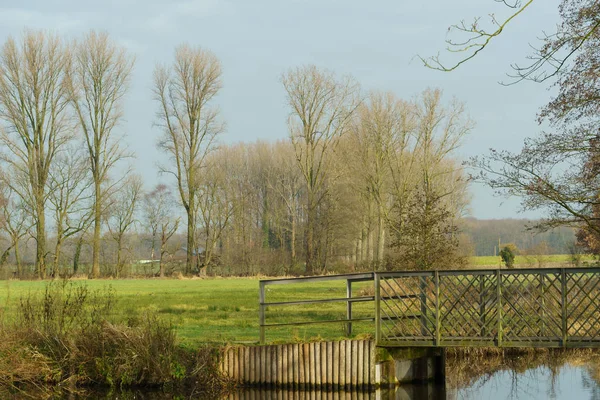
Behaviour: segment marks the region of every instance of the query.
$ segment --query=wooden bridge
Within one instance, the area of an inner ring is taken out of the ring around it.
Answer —
[[[345,324],[347,336],[352,334],[352,323],[370,323],[377,347],[438,347],[461,346],[536,347],[600,347],[600,268],[548,268],[542,269],[515,269],[403,272],[376,272],[372,273],[264,280],[260,281],[259,325],[261,343],[266,343],[266,330],[275,327],[330,323]],[[266,288],[272,285],[305,284],[345,279],[347,288],[345,297],[313,299],[288,299],[284,301],[268,302]],[[308,320],[278,323],[269,323],[269,308],[327,303],[345,303],[345,318]],[[353,316],[353,304],[372,303],[372,315],[359,317]],[[353,296],[353,284],[368,282],[373,288],[372,295]]]

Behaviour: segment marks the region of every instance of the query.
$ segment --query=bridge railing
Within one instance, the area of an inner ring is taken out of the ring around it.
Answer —
[[[413,272],[387,272],[375,273],[375,305],[376,319],[375,336],[378,344],[390,346],[469,346],[534,347],[600,347],[600,268],[561,268],[553,269],[480,270]]]
[[[340,323],[345,324],[345,333],[348,337],[352,335],[352,322],[375,321],[374,313],[367,317],[355,317],[353,314],[353,304],[367,302],[374,303],[375,295],[367,295],[359,296],[353,295],[353,284],[368,281],[374,281],[374,273],[357,273],[355,274],[336,275],[294,278],[284,278],[261,280],[259,283],[259,319],[260,343],[265,343],[266,339],[266,332],[267,328],[287,327],[336,323]],[[269,286],[290,285],[302,285],[332,281],[346,281],[346,295],[343,297],[328,297],[324,296],[319,298],[308,299],[297,297],[295,298],[291,296],[284,301],[267,301],[267,294],[269,290]],[[271,322],[267,321],[267,317],[269,308],[276,308],[294,306],[304,306],[314,304],[328,304],[330,303],[346,303],[346,314],[344,319],[321,317],[316,319],[306,320],[296,320],[284,322]]]

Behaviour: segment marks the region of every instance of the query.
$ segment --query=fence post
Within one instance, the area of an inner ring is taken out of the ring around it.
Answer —
[[[502,303],[502,292],[501,287],[502,281],[502,277],[500,269],[496,269],[497,290],[497,294],[496,292],[497,297],[496,301],[497,301],[497,346],[500,347],[502,346],[502,335],[503,331],[502,322],[502,310],[503,312]]]
[[[441,338],[440,314],[440,288],[439,275],[439,271],[436,270],[434,273],[435,295],[435,313],[436,318],[435,337],[435,342],[436,346],[440,346]]]
[[[481,274],[479,277],[479,310],[481,326],[481,331],[480,333],[483,339],[487,336],[485,314],[486,310],[485,287],[485,275]]]
[[[381,341],[381,328],[380,323],[381,325],[380,301],[380,277],[379,273],[375,273],[374,276],[375,294],[374,292],[375,298],[375,342],[377,346]]]
[[[351,336],[352,334],[352,303],[350,300],[352,297],[352,281],[349,279],[347,279],[346,292],[346,296],[348,300],[347,303],[347,319],[350,321],[347,323],[346,330],[346,336]]]
[[[567,290],[566,273],[565,268],[561,268],[561,300],[562,322],[562,346],[566,348],[567,340]]]
[[[540,304],[540,313],[541,323],[540,334],[543,338],[547,336],[546,321],[545,292],[546,294],[545,285],[545,273],[541,271],[540,276],[540,291],[541,295]]]
[[[259,283],[259,318],[260,340],[260,344],[265,344],[266,339],[265,336],[265,284],[262,280]]]
[[[426,282],[427,284],[426,277],[419,277],[420,285],[420,302],[421,314],[420,318],[421,324],[421,332],[422,336],[426,337],[429,331],[427,328],[427,296],[426,291],[427,289]]]

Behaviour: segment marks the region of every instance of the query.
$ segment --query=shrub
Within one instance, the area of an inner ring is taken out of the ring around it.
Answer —
[[[76,285],[67,281],[49,283],[40,298],[31,294],[21,299],[17,312],[16,322],[11,325],[5,324],[0,334],[0,389],[28,385],[43,387],[54,385],[69,387],[96,385],[116,387],[178,385],[192,385],[200,387],[219,384],[221,388],[228,382],[219,374],[215,353],[207,350],[189,350],[178,346],[174,329],[169,323],[161,320],[154,314],[145,314],[138,318],[130,319],[130,325],[119,324],[115,321],[114,292],[111,288],[101,291],[90,291],[86,285]]]
[[[500,255],[502,260],[507,268],[511,268],[514,266],[515,256],[515,252],[511,246],[507,245],[500,250]]]

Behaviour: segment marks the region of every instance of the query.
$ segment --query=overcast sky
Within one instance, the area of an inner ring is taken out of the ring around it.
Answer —
[[[217,100],[228,129],[221,139],[225,143],[245,141],[286,139],[287,135],[285,97],[279,80],[283,71],[299,65],[312,64],[331,69],[341,74],[352,74],[362,85],[364,90],[386,90],[408,100],[427,87],[440,87],[448,98],[455,97],[464,102],[476,126],[459,152],[462,158],[485,153],[489,148],[519,150],[526,136],[534,135],[542,129],[535,122],[536,112],[549,100],[552,93],[547,86],[527,82],[507,87],[498,84],[510,70],[511,63],[524,61],[529,48],[544,31],[551,31],[558,20],[556,0],[538,1],[511,25],[493,45],[459,70],[449,73],[428,70],[416,59],[416,55],[432,55],[443,50],[448,26],[461,20],[496,12],[500,16],[506,13],[505,8],[493,0],[431,0],[427,1],[383,0],[188,0],[106,0],[96,1],[74,0],[0,0],[0,38],[3,42],[9,35],[19,36],[25,28],[50,30],[69,37],[76,37],[91,29],[104,30],[136,56],[131,89],[125,104],[125,121],[120,128],[131,150],[137,154],[135,168],[143,177],[148,187],[167,178],[157,175],[156,161],[161,157],[156,147],[158,132],[152,125],[156,108],[151,95],[152,73],[156,63],[170,63],[177,44],[188,43],[212,50],[222,62],[224,87]],[[534,217],[536,214],[518,214],[518,199],[496,199],[488,188],[473,185],[472,215],[479,218]]]

